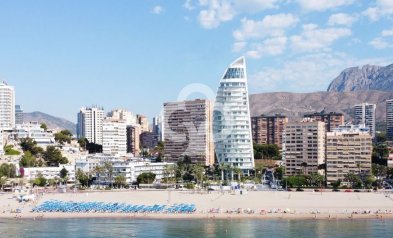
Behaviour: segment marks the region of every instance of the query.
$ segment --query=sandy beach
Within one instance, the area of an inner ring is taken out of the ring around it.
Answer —
[[[48,193],[41,196],[34,202],[26,202],[20,203],[10,194],[4,193],[0,195],[0,218],[25,219],[68,218],[117,218],[136,219],[140,218],[147,219],[340,219],[393,218],[393,198],[383,193],[349,193],[341,192],[337,193],[331,192],[276,192],[272,191],[266,192],[249,192],[243,195],[234,195],[227,193],[214,192],[210,193],[201,193],[190,191],[167,190],[161,191],[148,191],[142,190],[128,191],[88,191],[73,193]],[[124,203],[136,205],[152,205],[156,204],[165,205],[184,203],[196,205],[197,211],[192,214],[173,214],[161,213],[157,214],[129,213],[31,213],[32,208],[44,202],[52,199],[62,201],[85,202],[89,201],[111,203]],[[245,212],[232,212],[239,209],[256,212],[249,214]],[[12,211],[20,208],[21,213],[12,213]]]

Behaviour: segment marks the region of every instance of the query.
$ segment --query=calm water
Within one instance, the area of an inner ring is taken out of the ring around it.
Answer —
[[[76,238],[99,237],[208,237],[289,237],[293,238],[306,237],[354,237],[358,238],[363,237],[393,237],[393,220],[367,220],[345,221],[316,221],[312,220],[302,221],[293,221],[275,220],[271,221],[259,220],[226,221],[226,220],[205,221],[201,220],[149,220],[93,219],[66,219],[52,220],[51,219],[38,221],[28,220],[17,221],[13,220],[0,220],[0,237],[38,237],[42,238],[49,237],[72,237]]]

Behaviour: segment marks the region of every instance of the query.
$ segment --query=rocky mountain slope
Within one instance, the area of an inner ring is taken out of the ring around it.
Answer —
[[[366,65],[362,67],[353,67],[346,69],[336,78],[332,81],[327,90],[329,92],[342,92],[357,91],[372,90],[389,91],[393,91],[393,64],[384,67],[371,65]]]
[[[56,117],[40,112],[33,112],[29,113],[24,113],[24,122],[37,121],[40,123],[46,123],[49,129],[65,129],[70,130],[75,136],[76,134],[76,127],[75,123],[68,121],[68,120]]]
[[[344,113],[346,120],[353,118],[353,105],[364,102],[373,103],[377,104],[376,116],[378,121],[385,121],[386,108],[385,101],[388,99],[393,99],[393,92],[388,92],[369,90],[371,91],[334,92],[297,93],[278,92],[276,93],[263,93],[250,95],[250,108],[252,116],[263,114],[269,115],[273,115],[277,113],[281,113],[293,120],[297,120],[303,117],[303,114],[307,113],[320,111],[324,109],[329,112],[331,111]]]

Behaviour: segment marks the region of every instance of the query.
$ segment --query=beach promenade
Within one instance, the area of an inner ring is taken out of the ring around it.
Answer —
[[[316,192],[276,192],[272,191],[266,192],[249,192],[243,195],[234,195],[227,193],[214,192],[208,193],[201,193],[190,191],[167,190],[159,191],[155,190],[151,191],[140,190],[134,191],[85,191],[73,193],[48,193],[41,196],[34,202],[19,203],[11,194],[0,194],[0,218],[27,218],[31,219],[62,218],[97,218],[101,217],[112,218],[141,218],[164,219],[232,219],[242,218],[259,219],[340,219],[373,218],[393,218],[393,197],[381,192],[376,193]],[[153,213],[41,213],[31,213],[33,208],[49,200],[84,202],[126,203],[126,204],[151,206],[156,204],[169,206],[182,203],[195,204],[197,211],[191,214]],[[16,209],[20,209],[20,213],[13,213]]]

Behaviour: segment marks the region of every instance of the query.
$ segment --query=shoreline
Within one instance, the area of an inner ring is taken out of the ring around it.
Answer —
[[[16,220],[33,219],[37,220],[48,219],[122,219],[191,220],[205,219],[212,220],[313,220],[349,220],[372,219],[393,219],[393,198],[382,193],[333,193],[327,192],[323,193],[307,192],[255,192],[251,191],[244,195],[239,195],[216,193],[208,193],[200,194],[191,192],[167,190],[161,191],[140,191],[89,191],[78,193],[43,193],[35,202],[17,202],[12,194],[0,194],[0,219],[12,219]],[[195,204],[196,212],[190,214],[178,213],[121,213],[89,212],[84,213],[62,212],[31,212],[34,207],[50,200],[81,202],[92,202],[119,203],[151,206],[155,204],[169,206],[182,203]],[[17,209],[21,210],[20,213],[11,213]],[[234,212],[238,210],[242,211],[240,213]]]
[[[254,214],[205,214],[201,213],[187,214],[132,214],[110,213],[34,213],[26,213],[22,214],[18,213],[9,213],[5,214],[0,214],[0,220],[34,220],[39,221],[51,219],[104,219],[149,220],[225,220],[284,220],[288,221],[293,220],[326,220],[330,221],[349,220],[393,220],[393,214],[335,214],[331,213],[329,214],[325,213],[315,214],[268,214],[264,215]]]

